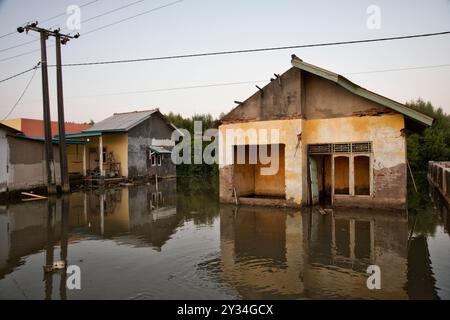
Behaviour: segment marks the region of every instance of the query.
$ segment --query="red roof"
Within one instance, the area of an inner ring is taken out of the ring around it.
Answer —
[[[37,137],[44,137],[44,125],[43,120],[21,118],[21,130],[26,136]],[[77,133],[87,129],[92,126],[88,124],[82,124],[69,122],[65,122],[65,134],[72,133]],[[56,121],[52,121],[51,124],[52,136],[58,135],[58,124]]]

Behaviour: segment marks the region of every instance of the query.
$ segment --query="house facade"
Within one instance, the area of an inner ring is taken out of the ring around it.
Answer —
[[[243,102],[222,118],[219,130],[221,137],[221,149],[225,153],[220,164],[220,198],[222,202],[292,206],[311,205],[322,202],[338,206],[344,205],[369,207],[373,206],[403,208],[406,203],[407,166],[405,129],[418,129],[432,125],[433,119],[404,105],[362,88],[342,76],[307,63],[293,55],[292,67],[282,75],[277,75],[270,83]],[[277,150],[278,170],[268,175],[263,169],[269,165],[260,157],[264,150]],[[238,152],[245,155],[244,162],[236,160]]]
[[[47,177],[45,159],[45,148],[44,141],[38,139],[25,136],[22,132],[8,126],[0,124],[0,193],[22,190],[28,190],[47,186]],[[52,166],[56,183],[60,185],[60,167],[58,146],[55,142],[53,146],[54,160]]]
[[[81,132],[66,135],[67,141],[81,141],[83,145],[68,146],[68,162],[69,172],[83,174],[83,176],[100,177],[121,177],[132,178],[157,176],[162,177],[176,177],[176,166],[171,160],[170,154],[174,144],[171,139],[172,132],[177,129],[156,109],[152,110],[123,113],[117,113],[110,117]]]

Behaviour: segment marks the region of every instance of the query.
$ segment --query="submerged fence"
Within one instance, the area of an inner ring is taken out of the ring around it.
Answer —
[[[436,161],[428,161],[428,178],[431,183],[440,191],[443,196],[450,200],[450,162]]]

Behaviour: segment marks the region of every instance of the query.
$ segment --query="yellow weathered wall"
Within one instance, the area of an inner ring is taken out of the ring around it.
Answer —
[[[16,119],[9,119],[0,121],[0,123],[13,128],[20,131],[22,130],[22,122],[20,118]]]
[[[284,145],[279,145],[279,169],[276,175],[261,175],[260,173],[262,167],[268,167],[271,165],[264,165],[259,162],[255,165],[254,184],[254,191],[256,195],[277,196],[285,196],[285,170],[284,166],[285,160],[284,149]]]
[[[80,175],[83,171],[83,145],[77,145],[69,144],[71,145],[67,145],[67,153],[68,169],[69,173],[80,173]]]
[[[405,127],[404,120],[404,116],[400,114],[393,115],[372,116],[358,117],[347,117],[327,119],[303,120],[302,146],[309,144],[349,142],[362,142],[371,141],[373,150],[373,160],[372,164],[374,172],[386,170],[390,168],[401,167],[406,163],[406,144],[405,137],[402,136],[401,131]],[[402,193],[402,195],[396,195],[396,197],[406,197],[406,174],[403,182],[402,180],[400,186],[405,189],[399,191],[397,187],[393,191]],[[388,185],[380,186],[380,190],[375,190],[375,197],[377,196],[376,192],[385,193],[389,193]],[[303,196],[305,200],[307,196],[307,181],[303,179]],[[307,163],[305,159],[307,152],[306,147],[302,151],[304,156],[304,160],[302,164],[303,170],[306,170]],[[389,172],[383,176],[389,180]],[[375,189],[377,184],[374,180]]]
[[[272,143],[285,144],[285,162],[284,166],[285,184],[284,190],[287,199],[299,204],[301,203],[302,188],[301,179],[302,168],[301,163],[302,152],[299,148],[297,135],[302,131],[302,119],[291,119],[289,120],[281,120],[267,121],[224,124],[219,127],[220,138],[219,145],[219,166],[221,173],[221,179],[220,196],[222,200],[232,199],[232,186],[228,186],[229,177],[224,176],[233,173],[229,168],[234,163],[230,153],[232,149],[232,145],[264,145]],[[259,135],[242,137],[241,141],[232,142],[227,140],[226,133],[226,129],[241,129],[245,131],[249,129],[260,130],[267,130],[267,133],[270,137],[270,129],[278,130],[279,134],[279,141],[268,141],[264,139],[268,135]]]
[[[230,187],[232,169],[232,158],[227,156],[231,149],[231,142],[227,142],[226,129],[241,129],[245,132],[250,129],[258,130],[263,129],[268,130],[279,129],[279,143],[285,145],[285,192],[287,200],[291,200],[298,204],[306,204],[308,193],[307,178],[301,174],[307,172],[307,144],[350,142],[372,142],[372,165],[374,184],[374,197],[376,201],[391,201],[395,204],[403,202],[406,198],[406,174],[405,170],[406,156],[406,142],[400,131],[405,127],[403,115],[399,114],[377,116],[351,117],[305,120],[299,119],[281,120],[224,124],[219,127],[220,137],[220,147],[219,166],[221,174],[220,198],[225,201],[232,200],[232,193]],[[267,141],[259,141],[258,136],[246,136],[233,144],[267,144]],[[299,144],[297,136],[301,132],[301,141]]]
[[[106,153],[113,152],[116,162],[120,162],[120,175],[124,176],[128,176],[128,140],[127,133],[116,133],[112,134],[107,134],[103,135],[103,147],[106,149]],[[76,152],[76,146],[72,145],[68,145],[68,156],[69,172],[82,172],[83,166],[83,147],[81,144],[78,148],[78,156]],[[90,167],[90,149],[94,148],[97,153],[96,160],[98,160],[99,137],[93,137],[86,145],[86,167],[89,171]],[[104,163],[103,168],[106,171],[108,167],[107,163]]]

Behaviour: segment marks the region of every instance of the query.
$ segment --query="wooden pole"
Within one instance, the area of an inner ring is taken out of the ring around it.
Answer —
[[[407,161],[407,167],[408,165],[409,172],[411,176],[414,188],[416,193],[418,193],[418,191],[415,181],[414,176],[413,176],[411,168],[408,159]]]

